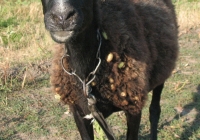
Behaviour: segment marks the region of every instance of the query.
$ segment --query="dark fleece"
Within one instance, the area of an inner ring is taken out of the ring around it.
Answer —
[[[108,35],[108,40],[104,39],[101,48],[101,56],[102,62],[96,74],[96,78],[92,85],[92,88],[95,95],[99,96],[103,99],[107,100],[117,107],[127,111],[133,114],[137,113],[141,110],[145,103],[147,93],[159,85],[165,82],[165,81],[170,75],[174,68],[178,53],[177,32],[177,24],[173,6],[169,0],[111,0],[100,1],[98,8],[99,12],[98,16],[101,33],[104,32]],[[51,82],[56,93],[60,95],[63,102],[67,104],[74,104],[79,98],[83,98],[82,84],[80,82],[76,77],[70,76],[62,70],[60,63],[60,59],[64,52],[63,47],[57,47],[54,56],[51,77]],[[107,62],[106,58],[110,52],[115,56],[111,62]],[[68,58],[64,58],[64,65],[66,69],[70,69]],[[123,66],[119,68],[119,64],[124,64]]]

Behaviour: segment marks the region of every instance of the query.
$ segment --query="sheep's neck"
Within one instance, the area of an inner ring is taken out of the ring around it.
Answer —
[[[96,55],[98,48],[99,43],[96,36],[97,36],[97,31],[95,28],[91,28],[91,25],[90,28],[86,30],[77,36],[75,40],[71,41],[66,43],[67,50],[69,55],[69,62],[71,69],[75,70],[77,75],[83,80],[88,76],[88,74],[94,70],[97,61],[96,59]]]

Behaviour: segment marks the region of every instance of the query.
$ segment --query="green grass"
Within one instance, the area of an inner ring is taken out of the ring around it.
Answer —
[[[0,60],[4,61],[6,56],[9,62],[9,63],[14,64],[19,61],[23,63],[29,61],[33,61],[43,59],[51,56],[49,52],[51,49],[47,47],[53,44],[53,43],[47,33],[45,33],[45,30],[43,22],[43,14],[41,10],[42,8],[39,0],[29,0],[31,1],[23,0],[24,1],[18,0],[10,2],[3,0],[2,2],[1,0],[0,11],[0,33],[1,31],[0,38],[0,45],[2,52],[1,50]],[[13,54],[18,55],[16,56],[12,56]],[[18,57],[17,59],[15,58]]]
[[[30,64],[36,64],[36,66],[43,62],[51,60],[51,51],[54,45],[49,35],[45,30],[43,20],[42,8],[39,0],[19,0],[11,1],[2,0],[0,3],[0,80],[0,140],[44,140],[51,139],[60,140],[65,139],[69,140],[80,139],[79,135],[72,116],[64,113],[68,110],[68,106],[63,105],[55,99],[49,83],[49,75],[45,72],[40,78],[36,77],[25,76],[24,69],[28,72],[35,67]],[[161,101],[162,111],[160,119],[158,136],[159,140],[200,140],[200,134],[200,62],[200,19],[200,2],[197,0],[177,0],[175,4],[178,17],[180,32],[179,40],[180,48],[180,55],[178,60],[176,69],[170,79],[166,82]],[[124,140],[126,132],[126,120],[124,115],[121,111],[120,113],[116,113],[109,117],[107,121],[112,127],[117,139]],[[148,107],[151,99],[151,94],[149,94],[149,98],[143,111],[142,120],[140,130],[140,140],[145,140],[149,139],[149,130],[150,132]],[[101,140],[106,138],[97,124],[94,124],[95,128],[96,140]],[[4,74],[12,68],[20,68],[18,76],[12,77]],[[3,70],[3,75],[1,72]]]

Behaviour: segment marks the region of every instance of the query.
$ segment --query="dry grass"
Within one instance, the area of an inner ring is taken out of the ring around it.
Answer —
[[[187,2],[186,0],[182,0],[182,1],[176,3],[176,8],[177,18],[180,32],[181,31],[187,31],[191,28],[196,27],[200,25],[200,1],[198,2],[199,1],[193,2]]]
[[[17,6],[11,5],[0,6],[0,12],[5,13],[6,13],[5,20],[5,22],[9,22],[6,24],[12,24],[6,28],[0,28],[0,59],[1,61],[0,66],[2,67],[3,65],[7,66],[10,65],[14,65],[18,63],[29,63],[33,61],[43,59],[49,56],[50,54],[51,49],[50,47],[53,43],[52,39],[50,38],[48,34],[45,30],[43,22],[43,16],[41,4],[38,2],[33,2],[30,4],[23,5]],[[9,11],[5,9],[9,7],[11,10]]]
[[[43,16],[41,4],[40,2],[34,2],[24,5],[16,6],[11,4],[12,10],[5,10],[11,5],[6,5],[0,6],[0,12],[1,12],[7,16],[3,17],[7,19],[15,17],[14,19],[17,25],[13,27],[12,26],[6,29],[0,29],[1,34],[0,35],[0,59],[1,61],[0,66],[5,65],[7,67],[8,63],[12,65],[18,63],[26,63],[35,60],[41,59],[49,55],[45,54],[50,54],[51,48],[53,42],[49,35],[45,30],[43,22]],[[180,32],[187,32],[191,28],[200,25],[200,2],[184,2],[185,0],[176,3],[176,10]],[[12,38],[8,38],[13,35],[11,34],[15,34],[21,37],[18,41],[12,41]],[[8,39],[8,43],[6,45],[3,41],[3,37]]]
[[[2,7],[0,4],[0,17],[3,17],[0,20],[0,86],[0,90],[5,89],[4,85],[9,88],[13,87],[13,78],[9,76],[9,70],[15,67],[19,68],[20,65],[23,65],[21,69],[19,70],[17,76],[19,77],[16,79],[22,79],[22,83],[18,83],[15,87],[19,86],[23,88],[26,81],[27,77],[26,73],[22,73],[23,69],[27,69],[27,65],[29,66],[33,63],[39,63],[47,59],[51,58],[51,47],[53,42],[49,35],[45,30],[43,22],[43,18],[42,7],[40,1],[36,2],[33,0],[34,2],[15,4],[9,2],[3,3]]]
[[[11,82],[13,81],[12,77],[8,77],[10,69],[18,67],[22,65],[22,69],[17,72],[21,73],[21,70],[26,69],[29,64],[35,63],[39,63],[47,59],[51,58],[51,47],[54,43],[45,29],[43,22],[43,17],[42,6],[39,0],[21,1],[13,1],[11,2],[3,0],[1,1],[0,10],[0,61],[0,90],[5,88],[2,86],[4,85],[12,87],[13,83]],[[23,79],[22,74],[17,74],[21,76],[19,78]],[[24,85],[22,82],[22,87]],[[25,78],[23,81],[25,82]]]

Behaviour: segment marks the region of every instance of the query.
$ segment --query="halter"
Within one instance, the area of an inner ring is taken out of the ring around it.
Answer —
[[[98,63],[93,71],[89,73],[89,74],[86,79],[83,80],[77,75],[75,70],[72,70],[72,72],[67,71],[64,67],[63,63],[63,59],[66,57],[69,57],[69,55],[65,53],[62,57],[61,60],[61,65],[64,71],[65,72],[69,75],[77,77],[82,84],[83,88],[83,92],[86,97],[88,101],[88,109],[90,110],[91,114],[85,116],[84,118],[87,119],[92,119],[91,123],[95,120],[96,120],[104,131],[109,140],[115,140],[115,138],[113,134],[112,130],[108,124],[107,124],[105,119],[102,114],[97,108],[96,106],[96,102],[97,102],[95,97],[92,93],[92,89],[90,85],[94,80],[96,77],[96,75],[95,75],[101,63],[100,52],[101,47],[102,43],[102,38],[99,29],[97,31],[97,39],[99,42],[98,51],[97,49],[96,59],[98,59]]]

